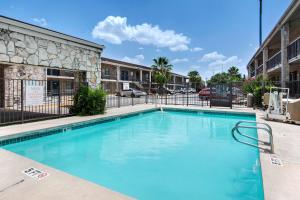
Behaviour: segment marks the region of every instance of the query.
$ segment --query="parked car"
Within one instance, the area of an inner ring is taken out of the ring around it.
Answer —
[[[185,88],[181,88],[180,91],[181,94],[183,94],[187,93],[187,89]]]
[[[196,89],[194,88],[189,88],[188,92],[191,93],[196,93]]]
[[[208,100],[211,95],[211,89],[209,88],[204,88],[198,93],[199,97],[200,98],[206,100]],[[214,89],[212,89],[212,95],[216,94],[216,90]]]
[[[236,87],[232,87],[232,94],[235,98],[236,97],[240,94],[242,94],[242,93],[241,89]],[[230,95],[230,90],[228,90],[227,93],[227,95]]]
[[[163,94],[172,94],[172,91],[170,89],[162,87],[163,88],[151,88],[150,92],[151,90],[151,93],[156,94],[156,93]]]
[[[119,95],[123,97],[137,97],[146,96],[147,94],[148,93],[135,89],[131,88],[128,90],[124,90],[119,92]]]

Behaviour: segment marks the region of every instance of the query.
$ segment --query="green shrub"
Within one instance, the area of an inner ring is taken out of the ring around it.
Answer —
[[[106,95],[105,91],[101,88],[92,88],[87,86],[81,85],[74,97],[74,104],[71,108],[71,110],[70,110],[72,114],[81,115],[90,115],[103,114],[105,110],[106,99]]]
[[[261,76],[259,76],[255,79],[250,79],[246,80],[243,84],[243,89],[244,93],[252,93],[254,97],[254,105],[260,107],[262,104],[262,97],[265,92],[269,92],[270,89],[273,85],[269,80],[261,78],[263,77]]]

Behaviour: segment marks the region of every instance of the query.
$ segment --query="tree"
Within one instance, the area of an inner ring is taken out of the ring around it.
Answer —
[[[218,73],[211,77],[209,81],[207,82],[210,84],[223,84],[231,82],[237,82],[242,81],[242,77],[240,73],[238,68],[234,66],[233,66],[229,68],[227,72]]]
[[[172,67],[173,67],[169,62],[169,60],[165,57],[159,57],[155,59],[153,59],[154,64],[153,62],[152,68],[154,72],[154,79],[156,83],[158,83],[160,91],[161,90],[162,90],[166,83],[170,80]]]
[[[228,73],[224,72],[220,73],[218,73],[212,76],[209,81],[209,84],[224,84],[229,82],[229,77]]]
[[[197,91],[201,89],[203,86],[204,85],[201,77],[198,71],[194,70],[192,72],[191,70],[188,74],[189,80],[193,88],[195,88]]]
[[[241,81],[242,78],[240,72],[239,74],[239,69],[237,67],[233,66],[228,69],[228,73],[230,81]]]

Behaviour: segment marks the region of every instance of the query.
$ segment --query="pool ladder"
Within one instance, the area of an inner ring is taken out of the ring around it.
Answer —
[[[254,121],[238,121],[235,126],[232,130],[232,137],[238,142],[254,147],[261,149],[265,150],[263,151],[268,151],[273,154],[274,152],[273,136],[272,132],[272,128],[267,124]],[[262,130],[268,133],[269,139],[269,141],[268,142],[262,141],[254,137],[252,137],[246,134],[241,132],[240,128],[247,129],[251,129]],[[245,137],[258,142],[259,143],[270,147],[268,148],[270,149],[266,149],[257,145],[242,141],[236,137],[236,133],[243,137]]]

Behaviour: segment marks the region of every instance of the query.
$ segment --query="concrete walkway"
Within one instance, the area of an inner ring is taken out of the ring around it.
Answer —
[[[95,184],[76,177],[26,158],[0,148],[0,199],[3,200],[97,200],[101,199],[106,200],[127,200],[132,199],[121,194]],[[50,174],[50,175],[41,180],[36,180],[22,173],[23,170],[30,168],[31,167],[41,170]]]
[[[7,151],[2,149],[0,153],[0,199],[63,199],[128,199],[128,197],[122,195],[81,179],[77,178],[55,169],[46,166],[26,158]],[[264,186],[265,200],[293,200],[299,199],[300,195],[300,135],[300,126],[291,124],[263,120],[263,111],[246,108],[236,108],[232,109],[224,108],[203,108],[189,105],[189,109],[222,111],[227,112],[244,112],[256,114],[257,121],[268,123],[273,129],[275,152],[274,156],[282,160],[283,165],[279,166],[271,163],[270,154],[261,151],[260,156]],[[139,112],[143,110],[153,109],[155,105],[139,105],[119,108],[109,109],[105,115],[82,117],[70,117],[18,125],[14,125],[0,128],[0,139],[17,135],[25,131],[30,131],[47,128],[99,118],[114,116],[135,112]],[[45,170],[52,175],[38,182],[29,177],[25,177],[20,171],[33,166]],[[164,107],[186,109],[186,106],[162,106]],[[259,132],[260,139],[267,140],[264,133]],[[22,183],[13,185],[22,179],[25,179]]]

